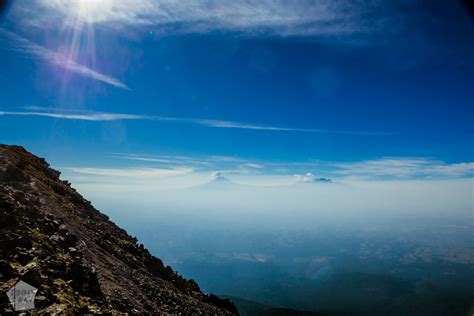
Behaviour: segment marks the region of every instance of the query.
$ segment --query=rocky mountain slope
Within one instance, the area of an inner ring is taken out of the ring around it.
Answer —
[[[0,315],[13,310],[5,293],[20,279],[39,289],[35,301],[36,313],[57,313],[113,312],[209,315],[230,315],[238,313],[232,302],[201,292],[195,281],[184,279],[163,263],[123,230],[110,221],[107,216],[98,211],[66,182],[59,179],[60,173],[50,168],[45,160],[28,153],[23,147],[0,145]]]

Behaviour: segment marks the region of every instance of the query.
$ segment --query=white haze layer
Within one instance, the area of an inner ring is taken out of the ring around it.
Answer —
[[[374,221],[409,221],[413,219],[432,218],[465,221],[472,224],[474,209],[474,182],[472,178],[466,179],[432,180],[397,180],[383,181],[355,180],[336,183],[311,183],[289,184],[277,186],[257,186],[236,184],[232,182],[198,185],[187,188],[161,189],[155,185],[159,180],[148,183],[128,181],[73,181],[73,185],[99,209],[114,217],[127,218],[140,217],[152,220],[178,220],[190,224],[199,222],[211,225],[277,229],[302,228],[308,229],[317,223],[363,224]]]

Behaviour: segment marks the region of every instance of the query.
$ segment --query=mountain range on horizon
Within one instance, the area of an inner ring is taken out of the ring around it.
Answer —
[[[198,189],[225,190],[240,189],[263,188],[285,188],[292,187],[296,185],[326,184],[338,183],[329,178],[321,177],[316,177],[312,174],[308,173],[304,175],[295,175],[295,182],[290,184],[274,185],[256,185],[244,184],[233,181],[232,179],[225,176],[220,172],[216,172],[212,174],[214,178],[206,183],[197,185],[193,187]]]

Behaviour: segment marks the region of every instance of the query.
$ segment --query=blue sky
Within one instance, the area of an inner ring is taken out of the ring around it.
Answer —
[[[3,62],[0,74],[0,142],[21,145],[52,162],[54,166],[86,175],[115,175],[119,172],[135,176],[154,170],[163,175],[218,171],[266,176],[308,173],[329,177],[409,178],[472,177],[474,166],[474,21],[461,2],[431,1],[311,1],[158,1],[99,1],[26,0],[12,2],[0,19],[0,58]]]

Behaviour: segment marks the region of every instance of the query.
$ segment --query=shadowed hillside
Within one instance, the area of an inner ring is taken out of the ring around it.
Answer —
[[[149,253],[136,239],[110,221],[107,216],[98,211],[66,182],[59,179],[59,172],[50,168],[45,160],[34,156],[21,147],[0,145],[0,242],[0,315],[13,310],[5,294],[19,279],[39,289],[35,301],[35,312],[42,313],[64,312],[71,313],[100,312],[159,313],[209,314],[229,315],[238,313],[230,301],[220,299],[213,295],[204,294],[193,280],[186,280]]]

